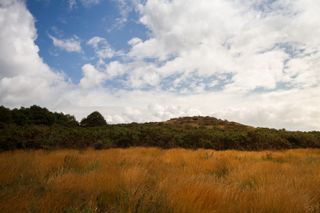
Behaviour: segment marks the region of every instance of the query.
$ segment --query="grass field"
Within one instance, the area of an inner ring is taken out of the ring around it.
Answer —
[[[320,150],[291,150],[279,152],[264,151],[258,152],[197,150],[172,149],[164,150],[153,148],[130,148],[128,149],[113,149],[97,151],[93,150],[25,151],[5,152],[0,154],[0,212],[93,212],[130,212],[134,213],[169,212],[247,212],[257,213],[262,212],[268,213],[273,212],[320,212]]]

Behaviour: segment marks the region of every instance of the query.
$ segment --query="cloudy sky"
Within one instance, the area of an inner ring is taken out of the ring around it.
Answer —
[[[79,119],[95,110],[100,111],[109,123],[156,121],[187,115],[207,115],[262,127],[286,128],[292,130],[320,130],[320,0],[314,0],[118,0],[0,0],[0,104],[11,108],[36,104],[57,111],[73,114]]]

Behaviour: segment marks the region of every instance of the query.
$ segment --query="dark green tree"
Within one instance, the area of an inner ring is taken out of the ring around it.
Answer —
[[[94,127],[107,125],[107,123],[104,118],[99,112],[96,111],[92,113],[85,118],[81,120],[80,125],[83,127]]]
[[[12,121],[12,114],[10,110],[10,109],[3,107],[5,106],[0,106],[0,123],[9,124],[7,123],[12,123],[13,119]]]
[[[13,109],[11,112],[13,122],[18,125],[25,125],[29,123],[30,123],[29,118],[27,115],[27,114],[24,109]]]
[[[54,112],[56,113],[53,114],[55,118],[55,122],[56,124],[68,127],[74,127],[78,126],[78,122],[76,120],[74,116],[68,114],[58,113]]]
[[[53,113],[51,113],[48,109],[40,107],[36,105],[34,105],[29,108],[30,109],[25,110],[29,119],[31,122],[31,123],[35,124],[52,125],[55,121]],[[22,111],[23,111],[23,109],[19,110]]]

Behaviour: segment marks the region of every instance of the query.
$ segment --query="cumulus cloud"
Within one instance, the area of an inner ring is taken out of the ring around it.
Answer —
[[[87,63],[82,66],[83,76],[79,84],[73,84],[65,80],[63,74],[55,72],[43,62],[38,53],[39,49],[35,43],[36,31],[33,18],[22,1],[8,0],[0,4],[0,64],[1,68],[0,85],[0,103],[10,106],[34,104],[43,104],[51,109],[63,111],[74,114],[80,119],[91,111],[100,110],[109,122],[156,121],[187,115],[211,115],[219,118],[233,120],[251,125],[304,130],[319,130],[320,114],[320,39],[320,2],[316,0],[277,1],[225,0],[210,1],[174,0],[169,1],[161,0],[133,1],[139,14],[141,22],[149,31],[149,37],[145,39],[135,37],[127,41],[130,47],[128,52],[113,50],[107,40],[101,37],[93,37],[86,43],[95,50],[98,62],[94,64]],[[51,37],[58,47],[62,48],[67,41]]]
[[[87,64],[82,67],[83,75],[84,75],[80,82],[80,86],[84,88],[90,88],[99,86],[104,80],[105,78],[105,74],[97,70],[93,65]]]
[[[59,48],[68,52],[80,52],[82,51],[81,47],[81,43],[78,37],[75,36],[71,38],[67,39],[59,39],[49,34],[49,36],[51,39],[53,43],[53,45]]]
[[[43,104],[47,104],[48,99],[53,98],[54,93],[66,87],[64,80],[64,76],[60,73],[52,71],[42,60],[38,55],[39,49],[34,42],[37,36],[32,15],[26,10],[25,5],[22,1],[17,0],[15,1],[5,1],[0,4],[0,50],[0,103],[11,106],[26,104],[31,104],[35,102]]]
[[[319,2],[310,0],[305,5],[303,1],[248,1],[244,0],[222,1],[204,1],[200,2],[176,0],[172,1],[153,0],[139,5],[141,16],[141,22],[150,29],[152,36],[144,42],[135,37],[128,43],[133,46],[128,55],[136,60],[153,59],[162,62],[158,70],[162,77],[170,76],[180,72],[187,73],[198,72],[202,76],[228,74],[232,75],[232,83],[227,88],[249,92],[258,88],[275,89],[281,83],[304,87],[312,86],[319,82],[319,73],[316,68],[319,57],[319,41],[315,38],[320,35],[318,30],[312,30],[319,28],[319,22],[313,21],[320,18],[314,9],[319,7]],[[310,83],[311,74],[315,79]],[[307,32],[312,32],[308,36],[304,37]],[[295,51],[301,51],[297,55]]]
[[[137,6],[141,16],[140,22],[150,29],[151,34],[150,38],[144,41],[138,38],[133,38],[128,42],[132,47],[128,55],[134,62],[130,67],[134,64],[139,64],[128,77],[128,83],[132,82],[135,89],[139,85],[144,86],[150,78],[136,78],[142,65],[139,61],[151,60],[152,63],[144,63],[146,70],[150,67],[154,67],[155,73],[161,78],[157,82],[161,84],[167,83],[163,80],[174,77],[178,78],[175,82],[190,78],[195,73],[205,78],[212,77],[220,79],[224,76],[231,76],[232,80],[228,81],[227,89],[241,91],[245,93],[261,88],[268,89],[277,89],[279,84],[286,84],[290,86],[310,86],[309,79],[310,75],[318,76],[317,72],[310,73],[307,78],[305,72],[295,66],[290,66],[294,63],[303,66],[311,58],[316,59],[318,50],[317,43],[306,44],[301,34],[302,30],[292,24],[294,20],[303,23],[308,23],[309,19],[301,20],[312,9],[296,3],[290,3],[286,1],[217,1],[204,1],[200,4],[190,1],[186,2],[181,0],[169,1],[156,0],[143,2]],[[311,56],[307,54],[307,50],[312,51]],[[194,88],[206,87],[205,84]],[[295,55],[294,51],[302,51]],[[137,85],[137,79],[142,80]],[[314,80],[312,86],[318,81]],[[147,71],[143,73],[150,75]],[[316,28],[317,23],[313,23]]]
[[[117,52],[110,47],[110,45],[107,40],[101,37],[95,36],[96,37],[92,37],[86,44],[94,48],[95,50],[96,55],[101,59],[111,58],[119,54],[119,52]]]

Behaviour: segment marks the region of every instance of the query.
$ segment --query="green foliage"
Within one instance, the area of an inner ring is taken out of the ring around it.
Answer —
[[[4,107],[0,107],[0,146],[0,150],[29,149],[85,148],[90,147],[97,149],[102,149],[114,147],[149,146],[165,148],[173,148],[178,147],[195,149],[202,148],[221,150],[231,149],[246,150],[265,150],[299,148],[320,148],[320,132],[292,132],[288,131],[263,128],[255,128],[220,120],[206,118],[202,125],[197,126],[181,124],[180,121],[159,123],[129,124],[107,125],[100,113],[96,112],[89,115],[80,125],[92,128],[83,128],[79,126],[73,116],[60,113],[52,113],[44,108],[35,107],[10,110]],[[214,124],[223,125],[222,129]],[[197,121],[201,118],[197,117]]]
[[[6,124],[7,123],[12,123],[13,120],[12,115],[10,110],[2,106],[0,106],[0,123]]]
[[[39,107],[39,106],[34,105],[29,108],[22,107],[19,109],[15,109],[11,110],[0,105],[0,122],[2,125],[15,124],[20,126],[31,125],[45,125],[50,126],[55,124],[69,127],[73,127],[78,126],[78,122],[76,120],[74,116],[68,114],[58,113],[51,113],[48,109]]]
[[[76,120],[74,116],[68,114],[58,113],[54,113],[55,121],[56,124],[64,126],[73,127],[78,126],[78,122]]]
[[[83,127],[94,127],[103,126],[107,125],[107,124],[104,118],[99,112],[96,111],[92,113],[85,118],[81,120],[80,125]]]

